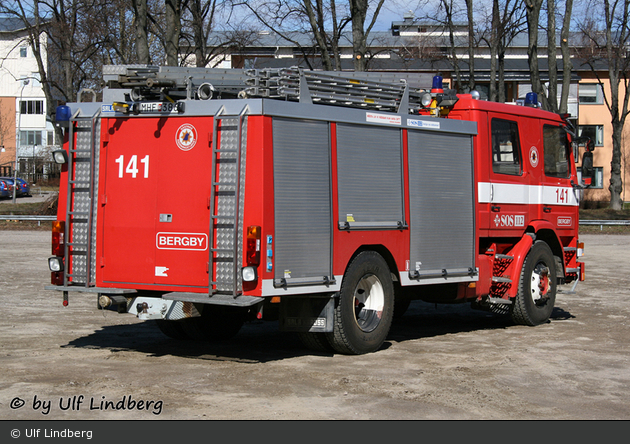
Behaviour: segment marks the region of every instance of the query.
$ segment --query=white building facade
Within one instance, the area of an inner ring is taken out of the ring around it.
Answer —
[[[1,153],[0,164],[5,165],[10,161],[8,154],[13,153],[13,165],[15,165],[15,147],[17,144],[17,156],[19,163],[18,173],[23,176],[27,175],[33,182],[42,173],[41,169],[55,143],[52,123],[48,121],[46,112],[47,106],[46,100],[40,80],[38,65],[28,38],[29,34],[23,21],[15,18],[1,18],[0,23],[0,96],[5,102],[12,97],[15,102],[14,113],[15,136],[6,139],[13,141],[12,146],[5,146],[5,151]],[[46,34],[42,33],[39,37],[43,63],[47,66],[47,47]],[[9,117],[5,111],[0,118],[6,121]]]

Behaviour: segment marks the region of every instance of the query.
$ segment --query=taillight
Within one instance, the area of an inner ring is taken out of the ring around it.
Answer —
[[[54,221],[52,224],[52,253],[54,256],[63,257],[64,255],[64,245],[65,221]]]
[[[52,253],[54,257],[49,258],[49,268],[51,272],[51,283],[54,285],[64,285],[64,251],[65,221],[54,221],[52,224]],[[65,300],[63,305],[66,305]]]
[[[261,226],[249,226],[247,229],[246,254],[246,264],[249,266],[258,266],[260,263],[261,237]]]

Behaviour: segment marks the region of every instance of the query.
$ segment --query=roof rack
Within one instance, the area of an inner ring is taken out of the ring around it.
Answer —
[[[422,99],[427,90],[411,82],[413,74],[333,72],[305,70],[297,67],[274,69],[234,69],[162,67],[139,65],[122,65],[118,66],[105,66],[103,72],[106,85],[111,89],[128,89],[130,101],[162,100],[166,97],[173,100],[205,100],[213,98],[269,98],[313,104],[323,104],[402,113],[417,113],[422,107]]]

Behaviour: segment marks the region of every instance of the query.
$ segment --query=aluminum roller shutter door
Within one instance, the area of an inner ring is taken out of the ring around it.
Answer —
[[[474,267],[474,235],[475,231],[472,144],[472,136],[432,133],[421,131],[409,131],[408,136],[410,199],[410,270],[429,275],[446,270],[451,273],[458,273]]]
[[[351,228],[367,227],[378,228],[379,224],[385,228],[396,228],[399,222],[404,222],[403,207],[401,133],[399,129],[359,125],[337,124],[337,160],[340,227],[347,221]]]
[[[319,122],[278,118],[274,118],[273,125],[275,224],[275,261],[274,281],[277,286],[282,279],[286,285],[305,283],[317,283],[325,281],[324,277],[332,278],[331,251],[331,189],[329,127],[327,122]]]

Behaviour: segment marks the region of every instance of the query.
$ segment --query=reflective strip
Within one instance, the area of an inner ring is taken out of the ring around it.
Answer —
[[[533,204],[546,205],[579,206],[579,198],[576,191],[571,187],[535,185],[493,183],[479,182],[478,185],[478,203],[485,203],[514,204]]]

